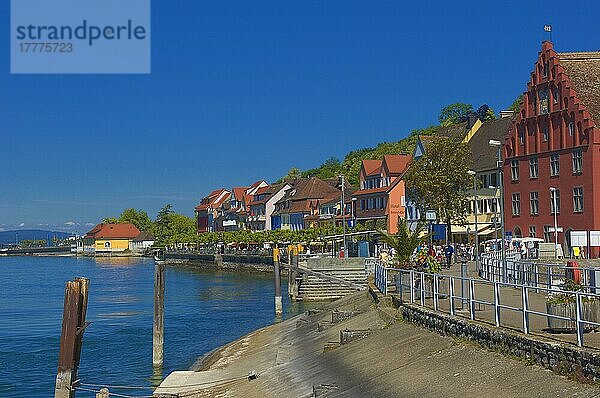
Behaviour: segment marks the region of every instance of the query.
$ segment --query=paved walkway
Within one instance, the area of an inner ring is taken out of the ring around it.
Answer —
[[[550,333],[548,329],[547,317],[530,313],[529,320],[529,333],[557,341],[577,343],[576,333]],[[475,300],[493,303],[494,299],[493,285],[478,277],[474,262],[468,262],[468,276],[482,281],[475,283]],[[502,308],[500,319],[500,326],[517,331],[523,332],[523,312]],[[506,286],[500,289],[500,304],[518,308],[522,307],[522,290]],[[546,292],[536,293],[532,287],[529,291],[529,309],[546,314]],[[495,326],[494,305],[476,304],[475,319]],[[600,331],[591,331],[584,333],[584,347],[600,349]],[[454,298],[454,304],[457,316],[469,318],[468,302],[463,305],[465,310],[461,311],[461,298]],[[439,310],[450,314],[450,304],[449,297],[438,299]],[[441,277],[439,284],[440,293],[448,294],[450,279]],[[453,264],[450,269],[443,270],[442,274],[460,276],[460,264]],[[456,296],[461,296],[461,281],[457,279],[454,282],[454,292]],[[425,306],[434,309],[433,299],[429,297],[425,301]],[[410,294],[409,289],[405,289],[403,296],[403,301],[410,301]],[[420,304],[418,291],[415,295],[415,303]],[[466,286],[464,296],[468,298],[468,286]],[[408,284],[408,276],[406,275],[404,284]]]

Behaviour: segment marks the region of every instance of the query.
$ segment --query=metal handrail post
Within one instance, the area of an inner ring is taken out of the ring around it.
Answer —
[[[438,282],[439,284],[438,274],[434,274],[433,285],[433,292],[434,310],[437,311],[438,309]]]
[[[582,347],[583,345],[583,332],[584,330],[582,320],[581,296],[579,292],[576,292],[576,322],[577,342],[578,346]]]
[[[415,302],[415,298],[414,275],[414,270],[410,270],[410,302],[413,303]]]
[[[529,319],[528,306],[529,308],[528,301],[528,288],[525,284],[522,287],[522,296],[523,318],[523,329],[525,334],[529,334]]]
[[[474,280],[470,278],[469,283],[469,298],[470,314],[470,318],[471,320],[475,320],[475,289]]]
[[[449,284],[450,312],[451,315],[455,315],[454,298],[454,277],[450,276],[449,279]]]
[[[421,272],[420,275],[420,297],[421,305],[424,306],[425,306],[425,276],[423,272]]]
[[[496,282],[494,282],[494,305],[495,321],[496,327],[500,327],[500,312],[501,308],[500,305],[500,293],[499,284]]]

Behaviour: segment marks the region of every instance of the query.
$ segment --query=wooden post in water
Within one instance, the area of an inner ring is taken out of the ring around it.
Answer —
[[[155,268],[154,291],[154,307],[153,330],[153,366],[158,367],[163,365],[164,326],[164,284],[165,264],[161,261],[155,261]]]
[[[280,265],[280,257],[279,248],[275,247],[273,250],[274,277],[275,279],[275,315],[282,315],[282,297],[281,288]]]
[[[78,278],[73,281],[66,282],[62,328],[60,343],[60,348],[54,398],[75,398],[75,390],[72,385],[77,379],[77,375],[81,353],[81,349],[83,333],[88,324],[85,320],[87,308],[89,284],[89,280],[85,278]]]

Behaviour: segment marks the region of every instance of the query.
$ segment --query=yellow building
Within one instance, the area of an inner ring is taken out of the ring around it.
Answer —
[[[130,248],[130,244],[141,232],[132,224],[128,223],[118,224],[102,223],[97,225],[84,236],[84,252],[89,253],[116,252],[122,252]]]

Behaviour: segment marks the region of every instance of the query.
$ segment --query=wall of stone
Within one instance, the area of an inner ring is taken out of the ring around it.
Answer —
[[[508,355],[515,356],[552,370],[575,378],[581,381],[587,381],[596,382],[600,381],[600,353],[593,350],[546,340],[537,336],[528,335],[486,325],[441,313],[410,304],[404,303],[399,308],[402,319],[437,332],[441,334],[460,338],[476,343],[483,347]]]

